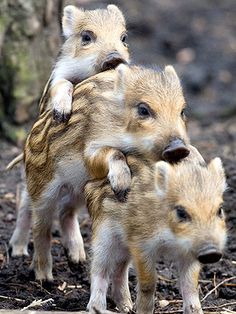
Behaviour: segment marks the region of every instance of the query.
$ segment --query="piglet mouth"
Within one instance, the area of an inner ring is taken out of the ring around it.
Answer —
[[[117,52],[113,52],[109,54],[108,54],[104,61],[102,62],[101,66],[101,70],[103,71],[112,70],[110,69],[115,69],[118,65],[123,64],[128,64],[126,60],[118,53]]]

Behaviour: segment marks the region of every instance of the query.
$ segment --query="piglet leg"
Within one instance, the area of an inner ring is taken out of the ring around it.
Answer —
[[[138,248],[132,247],[131,248],[132,255],[138,278],[138,284],[137,295],[136,306],[137,314],[152,314],[154,310],[154,298],[156,283],[156,276],[155,263],[149,260],[147,264],[147,259]]]
[[[52,216],[52,212],[49,208],[45,207],[41,207],[39,208],[34,208],[33,213],[33,232],[34,248],[34,252],[33,261],[31,266],[34,270],[36,279],[42,281],[53,281],[52,271],[52,267],[51,244],[51,238]]]
[[[119,310],[124,313],[127,313],[132,310],[133,305],[129,289],[128,280],[128,272],[129,264],[128,260],[124,260],[117,263],[117,265],[112,275],[111,282],[112,280],[112,298]]]
[[[51,98],[51,103],[53,110],[54,119],[58,121],[59,122],[64,122],[68,120],[70,116],[72,107],[73,84],[67,80],[63,79],[59,79],[61,80],[56,81],[52,87],[50,92]]]
[[[131,182],[131,173],[129,168],[126,162],[126,159],[122,152],[114,148],[110,147],[105,147],[97,149],[93,150],[94,149],[87,150],[87,156],[86,161],[90,172],[94,178],[103,178],[107,176],[110,182],[112,188],[115,194],[120,201],[125,201],[130,188]]]
[[[23,185],[23,189],[20,191],[20,195],[19,208],[18,207],[16,226],[12,236],[9,243],[11,250],[11,254],[13,257],[18,256],[28,256],[28,246],[29,236],[31,225],[31,212],[30,208],[28,192],[27,191],[24,182],[20,184]]]
[[[78,220],[78,216],[75,210],[73,209],[66,209],[61,212],[59,217],[62,233],[62,241],[63,245],[67,251],[69,259],[74,263],[78,264],[81,260],[82,263],[86,258],[83,241]]]
[[[186,259],[178,263],[179,277],[180,290],[181,290],[183,301],[183,310],[184,314],[203,314],[199,298],[198,285],[198,279],[200,268],[200,264],[196,261],[189,261]]]

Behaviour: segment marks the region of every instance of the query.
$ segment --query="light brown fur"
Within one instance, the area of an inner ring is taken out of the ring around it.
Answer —
[[[179,164],[172,166],[162,161],[156,164],[143,162],[142,160],[132,156],[127,156],[127,161],[132,173],[131,191],[126,203],[118,203],[115,199],[114,194],[108,182],[103,180],[91,182],[86,185],[85,192],[89,211],[93,220],[93,239],[92,244],[93,256],[91,274],[91,295],[88,309],[97,308],[106,309],[106,289],[103,289],[103,293],[98,293],[102,282],[103,286],[108,287],[110,280],[114,286],[113,272],[120,264],[132,260],[138,277],[138,291],[136,306],[138,314],[153,314],[155,283],[156,279],[155,262],[158,256],[164,256],[176,263],[179,273],[179,281],[183,299],[184,314],[202,314],[197,288],[200,265],[198,259],[201,251],[207,246],[214,246],[219,252],[223,251],[226,238],[225,218],[223,212],[219,212],[223,201],[222,197],[225,187],[224,171],[219,159],[212,160],[209,165],[205,164],[192,146],[190,156]],[[123,297],[116,304],[121,311],[127,312],[133,308],[127,284],[124,279],[116,289]],[[189,218],[181,220],[178,215],[176,206],[183,206]],[[125,268],[119,278],[127,278]]]

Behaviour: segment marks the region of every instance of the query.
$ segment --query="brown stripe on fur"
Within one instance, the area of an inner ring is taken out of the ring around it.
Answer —
[[[32,130],[33,131],[35,135],[40,133],[44,128],[47,120],[50,118],[51,118],[51,111],[46,111],[44,112],[40,115],[38,119],[34,124],[32,129],[31,132],[32,134]]]

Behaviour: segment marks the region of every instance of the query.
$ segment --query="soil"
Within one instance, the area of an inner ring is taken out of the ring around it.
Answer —
[[[191,120],[189,124],[189,132],[192,140],[192,144],[198,148],[206,160],[218,156],[222,158],[227,176],[228,188],[225,194],[225,202],[224,206],[229,234],[226,251],[223,258],[220,262],[203,267],[199,283],[201,299],[218,284],[227,279],[225,283],[221,285],[202,302],[202,308],[215,311],[225,308],[236,311],[236,279],[229,279],[236,276],[236,129],[235,102],[235,82],[232,78],[235,70],[235,54],[236,46],[234,37],[235,31],[235,17],[233,13],[236,8],[235,1],[214,1],[195,1],[179,0],[177,5],[175,1],[151,1],[139,1],[138,11],[132,10],[130,1],[119,1],[121,7],[129,17],[129,24],[134,33],[129,36],[134,38],[130,45],[136,55],[135,61],[157,63],[176,63],[178,70],[182,75],[192,116],[197,120]],[[5,167],[11,159],[21,152],[21,149],[1,138],[0,164],[0,308],[13,309],[21,309],[29,304],[34,300],[43,300],[54,299],[39,307],[43,310],[57,310],[76,311],[85,309],[89,299],[90,235],[91,222],[85,210],[81,215],[80,220],[82,233],[88,258],[84,265],[69,265],[60,241],[60,235],[56,226],[53,234],[53,267],[54,283],[42,286],[37,282],[29,268],[32,259],[33,245],[31,240],[29,247],[30,256],[22,258],[11,258],[8,249],[8,243],[14,228],[16,220],[17,185],[20,181],[20,166],[15,167],[11,172],[4,171]],[[176,270],[172,264],[157,263],[158,276],[155,313],[176,313],[181,310],[181,297],[178,290]],[[129,281],[133,299],[135,301],[135,273],[131,269]],[[108,309],[115,310],[114,305],[108,295]],[[159,301],[168,300],[170,304],[162,308]],[[158,10],[152,9],[159,4]],[[61,286],[66,283],[65,289]],[[145,3],[150,4],[145,7]]]

